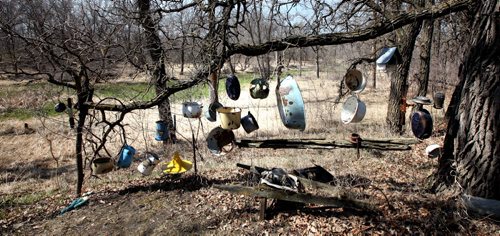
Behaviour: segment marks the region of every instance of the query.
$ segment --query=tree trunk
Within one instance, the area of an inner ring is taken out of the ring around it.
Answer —
[[[83,154],[83,128],[85,124],[85,120],[88,113],[88,108],[84,105],[80,107],[79,108],[78,121],[76,129],[77,132],[76,137],[76,153],[77,175],[77,181],[76,196],[80,196],[82,192],[83,183],[84,179]],[[81,106],[84,102],[80,102],[80,97],[78,102]]]
[[[432,39],[434,28],[434,23],[432,19],[430,20],[424,20],[423,23],[422,28],[420,50],[421,48],[420,57],[420,71],[417,79],[419,84],[418,85],[418,89],[417,96],[426,96],[427,94],[429,78],[430,70],[430,64],[432,43]],[[428,0],[426,6],[426,7],[430,7],[434,4],[434,0]]]
[[[76,129],[77,132],[76,137],[76,153],[77,175],[77,182],[76,195],[79,196],[81,195],[83,186],[84,178],[83,153],[84,144],[83,143],[83,129],[85,125],[85,121],[88,114],[89,107],[84,103],[92,101],[93,91],[90,87],[90,82],[88,78],[84,78],[82,82],[81,77],[75,78],[77,86],[78,95],[77,98],[77,109],[79,110],[78,117],[78,121]]]
[[[181,50],[180,54],[181,53],[180,57],[181,61],[180,70],[180,75],[184,75],[185,60],[186,40],[183,35],[183,37],[181,46]]]
[[[162,45],[161,40],[156,29],[156,24],[150,14],[150,0],[138,0],[138,4],[140,16],[140,22],[146,33],[146,47],[153,63],[152,71],[153,79],[155,83],[155,90],[157,95],[168,89],[167,80],[168,80],[164,58],[164,49]],[[168,125],[171,140],[175,142],[176,138],[171,111],[169,98],[167,97],[158,105],[159,115],[161,120],[165,121]]]
[[[376,63],[372,63],[372,67],[373,73],[372,78],[373,76],[373,88],[376,89],[377,85],[377,77],[376,73],[377,69],[377,65]],[[377,43],[376,38],[374,41],[373,39],[373,44],[372,48],[373,58],[377,58]]]
[[[445,189],[456,182],[466,194],[480,197],[499,200],[500,196],[500,73],[500,22],[498,10],[495,14],[495,5],[499,3],[494,0],[485,0],[475,4],[473,13],[475,17],[471,18],[471,36],[469,40],[469,47],[464,60],[460,67],[459,75],[460,83],[456,88],[453,98],[458,102],[449,106],[450,117],[444,143],[444,151],[439,163],[439,167],[433,189],[437,191]]]
[[[315,51],[316,61],[315,59],[316,65],[316,78],[320,79],[320,48],[321,47],[317,46],[314,51]]]
[[[397,66],[395,73],[391,77],[390,94],[388,104],[388,110],[386,120],[389,130],[393,133],[402,134],[405,123],[406,105],[406,100],[408,85],[407,81],[412,57],[416,39],[420,30],[421,25],[421,21],[417,21],[416,23],[397,31],[398,40],[400,52],[401,52],[402,60]]]

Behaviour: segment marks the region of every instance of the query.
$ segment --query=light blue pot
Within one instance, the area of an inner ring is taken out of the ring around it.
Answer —
[[[296,82],[293,77],[289,75],[283,81],[279,82],[276,91],[277,98],[278,108],[280,115],[282,121],[285,126],[290,129],[297,129],[301,131],[305,129],[306,125],[305,118],[305,111],[303,99],[301,95],[301,92]]]

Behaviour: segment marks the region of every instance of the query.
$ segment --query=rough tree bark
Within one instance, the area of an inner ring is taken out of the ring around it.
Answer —
[[[420,49],[420,71],[417,79],[418,81],[418,87],[417,96],[426,96],[427,94],[429,80],[430,70],[431,51],[432,45],[432,40],[434,28],[434,22],[431,18],[423,21],[422,27]],[[434,4],[434,0],[427,0],[426,3],[426,7],[430,7]]]
[[[500,73],[500,22],[499,3],[495,0],[484,0],[475,4],[472,12],[474,16],[471,20],[471,36],[469,40],[470,45],[465,55],[465,59],[460,68],[459,75],[460,83],[454,92],[454,96],[458,102],[456,105],[452,104],[448,108],[451,114],[444,143],[444,152],[439,162],[439,168],[436,174],[436,181],[432,189],[436,191],[445,189],[456,182],[462,189],[466,193],[474,196],[500,200]]]
[[[152,73],[155,84],[155,91],[158,96],[168,89],[167,81],[169,80],[165,66],[165,57],[164,59],[165,52],[157,31],[157,24],[151,15],[151,4],[150,0],[138,0],[137,5],[139,9],[140,17],[140,23],[145,30],[146,34],[146,46],[145,46],[149,53],[154,66],[150,69]],[[158,108],[160,119],[166,122],[170,131],[170,140],[176,141],[176,138],[173,123],[169,97],[167,97],[158,104]]]
[[[406,109],[406,99],[408,88],[408,75],[416,39],[419,33],[421,26],[421,21],[418,21],[405,28],[396,31],[398,43],[402,58],[402,62],[396,66],[396,70],[391,77],[390,93],[389,97],[387,114],[386,119],[386,123],[390,131],[393,133],[401,134],[404,129]]]

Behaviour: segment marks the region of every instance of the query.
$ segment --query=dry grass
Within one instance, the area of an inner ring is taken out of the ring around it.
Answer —
[[[354,149],[306,150],[236,149],[224,156],[214,156],[207,150],[205,142],[206,134],[219,124],[210,122],[205,119],[190,119],[182,117],[180,104],[173,104],[173,110],[176,115],[179,143],[166,147],[154,140],[155,121],[159,118],[155,109],[140,111],[127,115],[126,125],[128,144],[133,146],[139,151],[136,157],[141,158],[145,151],[156,151],[163,160],[169,160],[174,151],[180,151],[184,159],[192,159],[192,151],[190,141],[192,129],[197,133],[199,151],[198,160],[198,170],[203,177],[226,172],[234,174],[237,162],[266,167],[281,167],[288,170],[309,167],[313,164],[321,165],[337,177],[345,176],[343,185],[354,185],[357,180],[368,179],[372,185],[384,190],[389,198],[419,201],[430,196],[425,193],[425,179],[437,168],[437,160],[425,158],[423,150],[430,143],[442,143],[443,136],[437,135],[414,146],[411,151],[401,152],[386,152],[362,150],[359,160]],[[0,197],[18,196],[45,191],[46,195],[58,196],[59,201],[71,198],[76,182],[76,176],[74,164],[74,133],[68,127],[66,116],[47,119],[26,121],[37,132],[28,135],[22,134],[23,123],[14,121],[3,122],[0,126],[0,155],[2,161],[0,165]],[[327,78],[313,79],[310,72],[300,78],[296,77],[306,104],[306,114],[307,126],[304,132],[287,129],[282,125],[276,105],[276,96],[273,89],[276,85],[276,81],[271,82],[271,92],[268,98],[263,100],[252,100],[248,92],[248,85],[243,85],[242,92],[239,101],[232,101],[221,90],[221,103],[227,106],[242,107],[244,116],[249,110],[257,118],[260,129],[247,135],[242,128],[234,131],[238,139],[307,138],[321,138],[341,140],[347,139],[352,132],[359,133],[363,137],[378,138],[395,137],[388,132],[385,127],[386,102],[389,94],[388,81],[381,79],[377,90],[368,88],[359,96],[367,104],[367,113],[362,123],[346,125],[339,121],[342,104],[334,104],[339,81]],[[159,173],[155,172],[152,176],[142,177],[136,169],[138,161],[130,168],[112,172],[99,178],[90,178],[87,167],[84,191],[116,190],[138,181],[156,181]],[[116,138],[111,140],[111,150],[118,154],[122,142]],[[443,112],[436,110],[431,110],[438,124],[442,119]],[[5,220],[17,211],[11,210],[7,213],[0,213],[0,220]],[[207,100],[201,101],[206,108],[208,104]],[[407,132],[404,136],[409,137],[411,132]],[[406,204],[398,201],[394,204]]]

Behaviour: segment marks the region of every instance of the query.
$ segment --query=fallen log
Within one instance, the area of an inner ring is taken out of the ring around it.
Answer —
[[[415,144],[420,142],[416,139],[375,139],[363,138],[360,144],[358,145],[346,140],[335,140],[313,139],[281,139],[259,140],[248,140],[244,139],[236,142],[236,145],[241,148],[267,148],[280,149],[285,148],[308,149],[324,149],[347,148],[373,149],[384,150],[411,150],[410,144]]]
[[[491,217],[495,219],[500,219],[500,201],[496,200],[477,197],[470,195],[465,194],[461,196],[463,201],[465,205],[469,211],[471,211],[480,215]]]
[[[335,197],[329,196],[331,197],[318,196],[310,194],[302,193],[298,193],[276,189],[267,186],[262,184],[255,187],[242,186],[238,185],[220,185],[216,184],[212,186],[222,190],[228,191],[235,194],[240,194],[254,197],[258,197],[275,199],[279,200],[303,203],[308,204],[313,204],[326,206],[340,208],[345,208],[358,209],[370,211],[374,211],[375,207],[368,202],[360,200],[354,199],[343,198]]]

